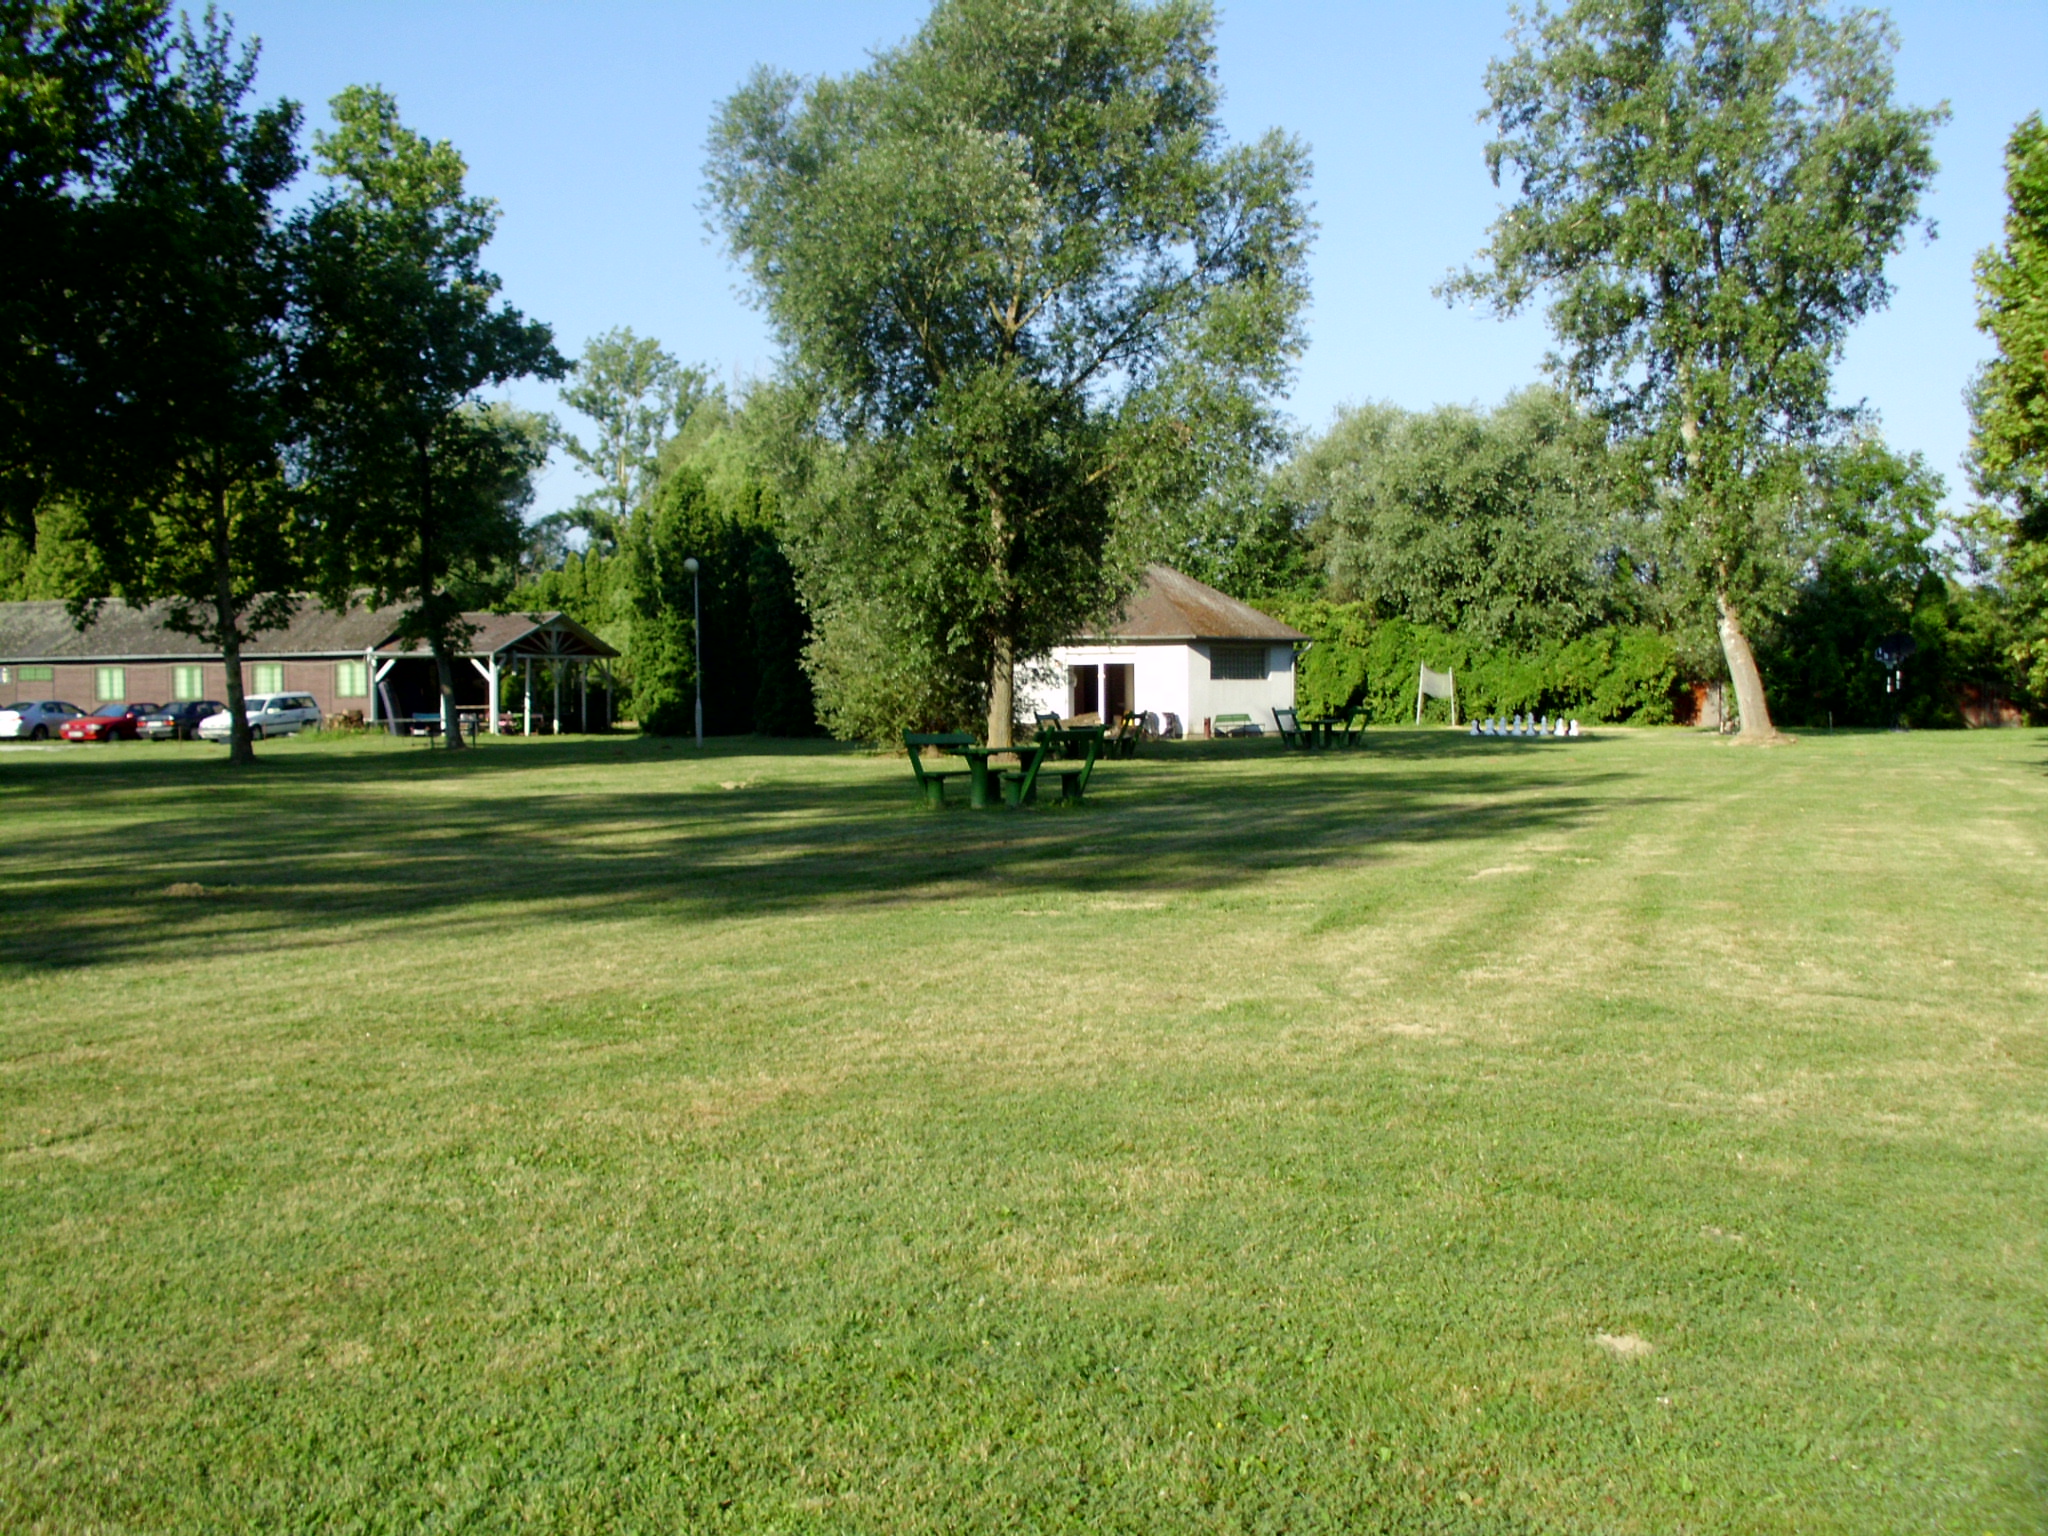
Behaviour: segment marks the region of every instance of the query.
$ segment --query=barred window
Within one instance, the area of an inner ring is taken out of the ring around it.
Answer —
[[[282,691],[284,684],[284,666],[280,663],[257,663],[252,667],[254,684],[253,691],[258,694],[268,694]]]
[[[20,682],[50,682],[54,680],[54,669],[49,666],[30,666],[18,667],[16,675]]]
[[[1210,653],[1210,676],[1212,680],[1262,680],[1268,676],[1268,648],[1263,645],[1218,645],[1212,646]]]
[[[366,697],[368,692],[367,679],[367,663],[360,661],[344,661],[336,663],[336,696],[343,698]]]
[[[203,695],[203,669],[197,665],[177,665],[172,668],[173,697],[176,702],[198,701]]]
[[[96,697],[99,702],[126,702],[126,685],[125,668],[117,666],[101,666],[96,669]]]

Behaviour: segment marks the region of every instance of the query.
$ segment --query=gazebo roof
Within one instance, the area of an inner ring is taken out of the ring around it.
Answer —
[[[1115,621],[1076,638],[1086,640],[1145,641],[1260,640],[1275,643],[1299,643],[1309,636],[1236,599],[1164,565],[1148,564],[1141,585]]]
[[[502,660],[530,657],[560,660],[618,658],[621,653],[583,625],[557,610],[544,613],[505,614],[465,613],[461,618],[474,631],[460,654],[480,658],[496,656]],[[424,643],[416,641],[401,644],[388,634],[376,647],[381,655],[411,656],[428,654]]]

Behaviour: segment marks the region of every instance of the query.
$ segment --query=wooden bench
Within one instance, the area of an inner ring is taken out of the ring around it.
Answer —
[[[1145,716],[1139,711],[1126,711],[1120,716],[1114,732],[1106,740],[1112,756],[1122,759],[1135,758],[1145,733]]]
[[[944,805],[944,780],[953,777],[965,777],[971,771],[966,767],[938,770],[928,769],[923,765],[921,754],[926,748],[942,754],[957,748],[973,744],[973,738],[965,733],[921,733],[905,731],[904,741],[915,778],[927,807],[938,808]]]
[[[1212,736],[1221,737],[1251,734],[1252,720],[1249,714],[1238,713],[1214,716],[1211,722]]]

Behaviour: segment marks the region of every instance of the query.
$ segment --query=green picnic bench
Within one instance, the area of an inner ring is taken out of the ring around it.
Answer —
[[[1057,730],[1040,729],[1036,739],[1047,748],[1047,756],[1057,749],[1061,758],[1053,767],[1061,782],[1061,802],[1078,803],[1083,799],[1093,768],[1104,754],[1106,727],[1063,727]],[[1077,757],[1080,765],[1072,765]]]
[[[1251,734],[1252,722],[1251,715],[1242,713],[1216,715],[1211,722],[1211,734],[1218,737],[1235,736]]]
[[[938,733],[923,733],[904,731],[904,740],[912,769],[927,807],[936,808],[944,806],[944,783],[948,778],[969,776],[971,770],[967,767],[940,769],[928,769],[923,765],[922,752],[928,749],[942,755],[973,745],[973,738],[964,732]]]

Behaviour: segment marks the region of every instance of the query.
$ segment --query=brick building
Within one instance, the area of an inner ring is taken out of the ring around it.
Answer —
[[[165,626],[163,605],[139,609],[111,601],[87,629],[76,629],[61,601],[0,602],[0,707],[31,700],[62,699],[88,711],[100,704],[226,698],[225,668],[217,650]],[[325,715],[359,711],[368,719],[404,720],[437,707],[433,659],[421,648],[394,641],[399,609],[356,607],[336,614],[308,601],[285,629],[258,636],[242,652],[247,693],[302,692],[314,696]],[[618,652],[564,614],[464,614],[474,631],[456,673],[457,703],[496,721],[509,708],[529,726],[543,720],[557,729],[604,728],[611,720],[608,664]]]

